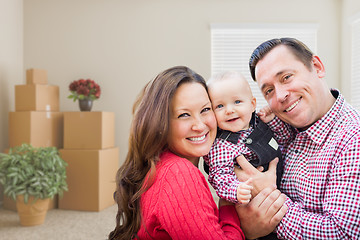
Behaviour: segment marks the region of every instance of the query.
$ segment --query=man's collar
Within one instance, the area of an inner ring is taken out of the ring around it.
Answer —
[[[331,94],[336,98],[335,102],[328,112],[322,117],[303,132],[309,136],[313,141],[319,144],[321,144],[325,139],[325,138],[332,127],[333,125],[339,117],[340,111],[342,108],[344,104],[344,99],[340,92],[336,89],[331,89]]]

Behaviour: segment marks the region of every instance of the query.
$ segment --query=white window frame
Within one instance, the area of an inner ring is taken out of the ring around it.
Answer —
[[[242,73],[249,82],[254,95],[257,100],[257,110],[267,105],[265,100],[256,83],[252,80],[249,69],[248,62],[253,50],[264,41],[274,38],[291,37],[296,38],[303,42],[316,54],[317,50],[317,40],[318,24],[221,24],[217,23],[215,24],[211,24],[211,75],[224,71],[238,71]]]

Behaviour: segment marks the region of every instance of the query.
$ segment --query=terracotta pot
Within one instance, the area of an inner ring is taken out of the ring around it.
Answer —
[[[35,202],[33,202],[34,198],[34,197],[30,196],[27,204],[24,203],[24,197],[23,195],[19,195],[18,194],[16,203],[17,211],[18,213],[20,218],[20,222],[22,226],[31,226],[40,225],[44,223],[50,200],[49,198],[47,199],[39,199]]]

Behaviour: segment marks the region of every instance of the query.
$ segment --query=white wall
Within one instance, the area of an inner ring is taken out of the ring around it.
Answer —
[[[339,0],[256,0],[252,1],[244,0],[186,0],[180,1],[158,0],[151,1],[145,0],[122,1],[116,0],[25,0],[24,5],[24,69],[33,67],[47,69],[49,78],[49,83],[60,86],[60,111],[78,111],[78,105],[67,98],[69,82],[81,78],[91,78],[100,83],[102,90],[102,97],[94,103],[94,111],[115,111],[116,121],[116,145],[120,147],[120,158],[122,162],[126,154],[128,134],[131,118],[132,103],[144,84],[164,69],[176,65],[187,65],[207,78],[210,74],[210,23],[319,23],[318,52],[327,68],[329,86],[340,87],[339,79],[340,75],[340,31],[341,9]]]
[[[8,113],[14,105],[14,85],[20,83],[23,77],[23,0],[0,0],[0,68],[0,117],[0,151],[2,151],[8,147]],[[2,200],[2,191],[0,185],[0,203]]]

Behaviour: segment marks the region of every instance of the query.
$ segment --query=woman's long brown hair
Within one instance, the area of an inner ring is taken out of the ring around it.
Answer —
[[[151,185],[155,177],[155,167],[161,153],[166,147],[169,128],[169,122],[170,102],[177,88],[182,84],[186,82],[197,82],[203,85],[206,90],[206,85],[204,79],[199,75],[188,68],[183,66],[177,66],[166,70],[162,72],[145,86],[134,105],[133,110],[133,119],[130,132],[128,153],[124,162],[117,172],[116,179],[117,188],[114,197],[118,205],[118,210],[116,218],[116,227],[109,235],[109,239],[134,239],[141,225],[141,220],[140,197]],[[144,181],[148,172],[148,178]]]

